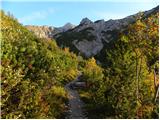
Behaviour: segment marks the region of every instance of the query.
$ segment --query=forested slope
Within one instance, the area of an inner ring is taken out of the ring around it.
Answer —
[[[74,54],[70,53],[68,49],[62,50],[57,47],[56,43],[52,40],[42,39],[38,38],[30,32],[24,27],[20,24],[17,21],[13,16],[8,16],[2,11],[0,11],[1,17],[1,78],[1,117],[4,118],[61,118],[65,110],[65,103],[67,99],[66,93],[63,86],[67,82],[74,79],[78,75],[77,66],[77,59]]]
[[[132,25],[128,26],[127,30],[121,33],[120,38],[114,41],[111,41],[108,46],[105,50],[105,54],[104,63],[102,64],[103,68],[97,68],[95,65],[96,63],[94,59],[88,61],[84,68],[84,75],[82,79],[83,80],[87,81],[91,88],[84,90],[80,91],[82,99],[86,102],[86,110],[88,108],[89,118],[158,118],[159,114],[159,70],[159,27],[159,13],[156,13],[144,18],[142,13],[139,13],[139,15],[136,19],[136,22]]]

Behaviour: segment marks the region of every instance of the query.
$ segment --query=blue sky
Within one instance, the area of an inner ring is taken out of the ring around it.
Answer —
[[[9,12],[13,14],[19,21],[20,22],[25,25],[49,25],[58,27],[62,26],[66,23],[69,22],[73,24],[78,25],[80,22],[82,18],[87,17],[91,20],[94,21],[101,19],[107,20],[112,19],[119,19],[136,13],[140,11],[143,11],[151,9],[157,6],[158,4],[158,0],[106,0],[2,0],[2,9],[6,12],[10,11]]]

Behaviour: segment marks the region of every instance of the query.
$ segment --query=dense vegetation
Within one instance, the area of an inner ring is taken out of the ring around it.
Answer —
[[[158,118],[159,112],[158,94],[159,86],[159,81],[158,77],[159,73],[158,69],[159,65],[159,59],[158,42],[159,38],[158,31],[159,26],[158,21],[158,13],[149,16],[144,19],[143,14],[138,15],[136,22],[128,27],[127,30],[120,34],[120,37],[115,40],[111,41],[105,49],[105,55],[103,59],[104,62],[98,66],[95,58],[91,58],[87,60],[83,60],[81,56],[77,56],[70,52],[68,48],[60,49],[54,40],[38,38],[20,24],[17,21],[13,16],[7,15],[1,10],[1,33],[0,37],[1,43],[1,118],[64,118],[65,104],[68,100],[67,93],[64,88],[64,85],[77,77],[79,73],[82,73],[81,80],[87,82],[87,88],[79,90],[80,95],[82,99],[86,104],[85,108],[88,114],[88,118]],[[67,39],[71,40],[73,36],[66,35]]]
[[[88,89],[82,90],[80,91],[82,99],[87,103],[86,108],[88,110],[89,118],[158,118],[159,114],[158,94],[159,84],[158,76],[159,72],[158,69],[159,65],[159,60],[158,55],[159,57],[158,40],[159,40],[158,31],[159,26],[158,23],[158,13],[157,13],[142,20],[144,14],[140,14],[137,18],[137,22],[132,25],[130,25],[126,31],[121,34],[121,38],[110,43],[110,47],[106,48],[106,55],[105,64],[101,64],[105,67],[103,68],[97,68],[96,63],[92,62],[89,67],[87,62],[84,68],[84,76],[86,82],[91,83]]]
[[[78,74],[77,67],[77,59],[74,54],[70,53],[68,49],[62,50],[58,48],[55,42],[51,40],[41,39],[38,38],[21,25],[10,15],[7,16],[2,10],[1,13],[1,41],[1,84],[1,117],[4,118],[61,118],[65,110],[65,103],[67,100],[67,94],[63,87],[65,83],[69,81],[74,79]]]

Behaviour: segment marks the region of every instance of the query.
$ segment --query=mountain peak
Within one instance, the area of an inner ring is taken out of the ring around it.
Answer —
[[[76,26],[72,24],[68,22],[69,23],[67,23],[62,27],[65,28],[74,28]]]
[[[85,19],[84,17],[80,23],[81,24],[87,24],[94,23],[86,17]]]
[[[68,31],[66,30],[72,29],[76,26],[70,23],[66,23],[63,27],[59,28],[62,29],[63,32]]]

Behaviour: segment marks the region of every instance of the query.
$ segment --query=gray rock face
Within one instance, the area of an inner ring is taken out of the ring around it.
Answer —
[[[103,48],[103,44],[100,42],[95,40],[91,41],[89,41],[85,39],[82,41],[78,42],[78,40],[74,40],[73,43],[78,50],[82,52],[81,53],[85,55],[86,57],[90,57],[93,56],[99,52],[101,52],[99,51]]]

